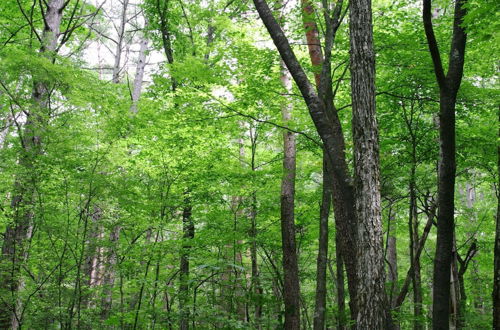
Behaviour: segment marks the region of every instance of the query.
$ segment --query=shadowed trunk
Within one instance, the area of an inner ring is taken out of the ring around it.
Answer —
[[[456,168],[455,149],[455,114],[456,98],[462,79],[467,35],[462,25],[462,21],[466,13],[465,5],[468,0],[455,0],[453,29],[447,74],[445,75],[437,42],[434,33],[432,22],[431,6],[432,0],[423,0],[423,22],[428,45],[434,67],[434,71],[440,92],[439,131],[439,141],[440,151],[438,175],[438,212],[436,249],[434,263],[433,286],[433,330],[448,329],[450,312],[450,285],[454,227],[454,197]]]
[[[326,157],[327,161],[334,164],[329,164],[331,177],[333,208],[337,233],[340,239],[337,247],[344,257],[348,278],[348,287],[350,295],[351,318],[356,319],[357,309],[355,301],[357,287],[356,260],[356,223],[354,209],[354,201],[353,188],[350,183],[351,179],[348,171],[345,153],[345,142],[342,127],[334,101],[333,87],[331,73],[331,54],[337,30],[341,23],[342,18],[341,13],[343,6],[343,1],[338,1],[332,13],[323,7],[326,27],[325,46],[325,57],[323,53],[319,33],[315,18],[315,13],[311,0],[302,0],[302,16],[308,48],[310,60],[313,67],[317,91],[324,104],[326,114],[331,125],[331,132],[335,140],[333,158]]]
[[[332,188],[331,175],[328,170],[326,155],[323,155],[323,176],[322,199],[320,208],[319,239],[319,243],[317,260],[316,281],[315,311],[314,316],[314,329],[323,330],[325,327],[326,299],[326,274],[328,251],[328,222],[330,213]]]

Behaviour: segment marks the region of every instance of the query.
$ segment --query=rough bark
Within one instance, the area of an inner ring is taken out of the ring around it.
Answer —
[[[331,205],[332,185],[332,180],[330,172],[328,171],[327,156],[323,155],[323,177],[322,200],[320,208],[319,231],[319,243],[317,261],[316,280],[315,310],[313,323],[314,329],[321,330],[325,329],[326,297],[326,275],[328,252],[328,223]]]
[[[283,173],[281,188],[281,225],[283,260],[284,288],[283,294],[285,309],[285,329],[300,329],[300,285],[298,271],[298,261],[295,234],[295,220],[294,209],[295,187],[296,163],[296,149],[295,134],[289,131],[283,131],[284,148]],[[283,86],[288,93],[291,91],[291,78],[283,63],[281,65],[281,79]],[[282,118],[285,123],[291,120],[292,112],[291,104],[285,104],[282,108]]]
[[[463,19],[466,13],[465,5],[468,0],[456,0],[455,4],[453,30],[447,75],[444,72],[439,50],[433,29],[432,22],[431,6],[432,0],[423,0],[423,21],[426,37],[434,67],[434,71],[440,92],[439,131],[440,153],[438,171],[438,206],[437,239],[434,265],[433,282],[433,329],[448,329],[450,312],[450,284],[454,227],[454,197],[456,168],[455,149],[455,114],[456,98],[462,79],[467,35],[462,24]]]
[[[373,33],[370,0],[356,0],[350,2],[350,34],[351,56],[351,84],[353,117],[352,119],[354,146],[355,189],[356,205],[356,217],[358,221],[357,249],[358,295],[356,301],[358,306],[356,329],[384,329],[389,328],[389,313],[384,286],[385,282],[384,257],[382,242],[382,234],[379,162],[378,127],[375,115],[375,56],[373,48]]]
[[[26,243],[32,235],[35,203],[35,187],[36,177],[35,168],[36,159],[42,151],[42,137],[47,115],[46,114],[49,104],[49,91],[46,84],[34,81],[32,96],[35,105],[30,109],[26,111],[26,121],[22,129],[22,153],[19,160],[20,174],[16,177],[11,205],[13,212],[11,223],[8,224],[4,235],[0,265],[0,274],[2,278],[0,286],[0,328],[15,328],[20,325],[19,316],[17,312],[17,293],[21,286],[20,273],[21,266],[27,257],[27,248]],[[65,2],[61,0],[51,0],[43,4],[44,27],[41,39],[40,54],[53,61],[58,44],[58,39]]]
[[[331,161],[334,163],[329,165],[332,178],[332,190],[333,208],[335,216],[336,233],[340,238],[338,246],[345,260],[346,269],[348,276],[348,286],[350,297],[350,306],[352,320],[356,318],[357,310],[355,301],[357,287],[356,262],[356,222],[354,210],[354,201],[353,188],[350,183],[351,179],[348,171],[345,153],[345,142],[342,127],[334,101],[331,72],[331,55],[336,32],[341,22],[341,12],[343,5],[343,1],[338,1],[331,16],[327,8],[323,8],[326,27],[325,44],[325,57],[323,53],[312,2],[308,0],[302,0],[302,16],[310,59],[314,69],[314,74],[318,95],[322,100],[329,121],[335,142],[333,146],[333,158],[327,157],[327,162]]]

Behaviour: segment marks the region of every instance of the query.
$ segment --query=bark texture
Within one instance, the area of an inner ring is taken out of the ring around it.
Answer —
[[[356,204],[356,217],[358,221],[357,250],[358,295],[356,301],[358,305],[358,313],[356,321],[356,329],[388,329],[388,305],[386,301],[385,285],[384,255],[382,243],[382,234],[379,162],[378,127],[375,115],[375,56],[373,48],[373,34],[371,8],[371,0],[353,0],[350,5],[351,80],[352,104],[353,117],[352,121],[354,146],[355,190]]]
[[[326,27],[325,46],[325,57],[323,55],[313,3],[309,0],[302,0],[302,16],[310,59],[314,69],[314,74],[318,95],[321,99],[325,108],[325,113],[330,123],[330,128],[335,142],[332,148],[331,157],[326,157],[327,165],[331,168],[329,172],[331,176],[333,206],[335,217],[336,232],[339,238],[337,247],[344,257],[347,273],[351,315],[352,319],[356,319],[357,309],[355,301],[357,286],[356,261],[356,222],[354,208],[354,195],[345,155],[345,142],[342,127],[334,101],[333,87],[331,73],[331,55],[336,33],[341,21],[341,12],[343,5],[343,1],[338,1],[331,16],[327,8],[323,8]]]
[[[438,46],[432,26],[431,0],[423,0],[423,22],[429,48],[440,93],[439,130],[440,153],[438,171],[438,206],[437,239],[434,265],[433,282],[433,329],[448,329],[450,312],[450,286],[454,225],[454,198],[456,167],[455,152],[455,114],[456,98],[462,79],[465,55],[466,39],[467,35],[462,25],[463,19],[466,13],[465,5],[468,0],[456,0],[455,5],[453,29],[447,74],[445,76]]]
[[[295,234],[294,200],[295,196],[296,156],[296,139],[295,134],[289,131],[283,131],[284,146],[283,175],[281,186],[281,228],[282,238],[284,285],[283,294],[285,309],[285,329],[300,329],[300,285],[298,271],[298,261]],[[282,85],[289,94],[292,88],[290,75],[282,62],[281,67],[281,77]],[[292,112],[291,104],[285,104],[282,108],[282,118],[285,123],[291,120]]]

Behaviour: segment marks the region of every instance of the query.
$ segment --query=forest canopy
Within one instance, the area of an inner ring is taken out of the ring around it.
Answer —
[[[500,329],[500,117],[499,62],[500,1],[490,0],[40,0],[0,0],[0,303],[0,329],[357,329]]]

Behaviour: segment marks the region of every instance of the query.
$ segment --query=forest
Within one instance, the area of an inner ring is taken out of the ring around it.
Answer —
[[[353,329],[357,330],[500,329],[500,1],[492,0],[0,0],[0,329]]]

